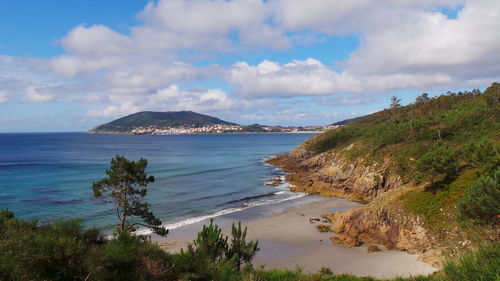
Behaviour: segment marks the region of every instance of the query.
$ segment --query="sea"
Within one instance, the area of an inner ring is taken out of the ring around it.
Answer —
[[[115,207],[109,199],[92,197],[92,183],[106,176],[105,171],[110,165],[111,157],[122,155],[131,160],[146,158],[148,162],[147,173],[155,177],[155,182],[149,185],[146,199],[151,205],[151,209],[167,228],[172,229],[248,209],[257,206],[271,205],[300,198],[306,194],[290,192],[286,180],[276,186],[269,185],[272,178],[284,178],[285,174],[278,168],[264,163],[268,157],[290,151],[315,134],[211,134],[189,135],[108,135],[77,133],[1,133],[0,138],[0,209],[10,209],[18,217],[25,219],[38,219],[41,224],[61,218],[78,218],[87,226],[96,226],[111,232],[117,220]]]

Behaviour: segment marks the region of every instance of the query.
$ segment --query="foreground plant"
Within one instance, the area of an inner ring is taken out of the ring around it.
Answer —
[[[242,230],[241,226],[241,222],[238,222],[237,228],[233,222],[232,227],[232,231],[231,246],[227,248],[226,252],[226,256],[233,260],[239,270],[242,264],[249,264],[256,254],[260,249],[258,246],[258,241],[246,241],[247,227]]]

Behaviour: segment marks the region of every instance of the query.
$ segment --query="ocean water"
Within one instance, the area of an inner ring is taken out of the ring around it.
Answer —
[[[272,176],[284,176],[282,171],[265,163],[265,158],[291,150],[314,134],[251,134],[143,136],[113,135],[91,135],[80,133],[28,133],[24,134],[0,134],[0,209],[9,208],[19,217],[26,219],[40,218],[41,223],[59,218],[80,218],[88,226],[95,225],[111,231],[116,220],[116,214],[112,203],[106,200],[93,198],[91,188],[92,182],[104,177],[111,158],[121,154],[134,161],[144,156],[149,162],[147,172],[157,180],[148,187],[147,201],[151,203],[153,211],[169,229],[225,214],[236,212],[255,206],[273,204],[297,198],[305,195],[289,192],[287,183],[274,187],[264,185]]]

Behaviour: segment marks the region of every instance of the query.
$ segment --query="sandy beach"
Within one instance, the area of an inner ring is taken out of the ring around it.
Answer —
[[[230,232],[230,226],[232,222],[241,221],[243,225],[248,227],[248,239],[259,240],[260,249],[253,262],[255,266],[263,266],[267,269],[277,268],[295,269],[300,266],[305,272],[316,272],[323,267],[329,268],[336,273],[348,273],[360,276],[371,276],[379,278],[387,278],[401,276],[427,275],[437,270],[437,269],[417,260],[417,255],[411,255],[406,252],[387,250],[382,246],[378,246],[383,250],[379,252],[367,253],[367,244],[357,248],[350,248],[332,243],[329,238],[335,234],[331,233],[321,233],[316,228],[321,222],[310,223],[310,218],[320,218],[322,213],[338,211],[358,207],[360,204],[339,198],[325,198],[317,196],[306,196],[306,197],[268,206],[261,206],[252,208],[236,213],[215,218],[215,222],[222,227],[227,236]],[[172,230],[166,239],[156,238],[158,243],[169,252],[177,252],[193,240],[196,234],[207,221],[203,221],[198,223],[177,228]]]

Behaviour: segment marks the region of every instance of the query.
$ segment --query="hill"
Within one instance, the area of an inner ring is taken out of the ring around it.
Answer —
[[[228,122],[214,117],[197,113],[191,111],[161,112],[143,111],[126,116],[105,124],[103,124],[89,131],[89,133],[126,133],[138,127],[144,127],[155,126],[159,128],[164,128],[185,126],[196,127],[202,127],[206,125],[213,125],[217,124],[230,125],[237,125],[234,123]]]
[[[340,121],[336,122],[330,125],[346,125],[352,123],[353,123],[362,119],[363,118],[368,117],[366,116],[362,116],[358,117],[347,119]]]
[[[494,83],[483,92],[476,90],[469,92],[447,93],[432,99],[423,94],[411,105],[382,110],[342,127],[313,137],[291,152],[271,159],[269,163],[283,167],[285,171],[290,173],[286,178],[295,186],[294,191],[318,193],[328,196],[343,196],[368,203],[359,209],[324,215],[332,222],[328,229],[338,234],[332,237],[332,241],[350,246],[357,246],[363,243],[383,244],[390,248],[421,254],[421,259],[435,264],[443,254],[454,254],[460,249],[477,247],[476,241],[500,241],[498,230],[500,220],[500,83]]]

